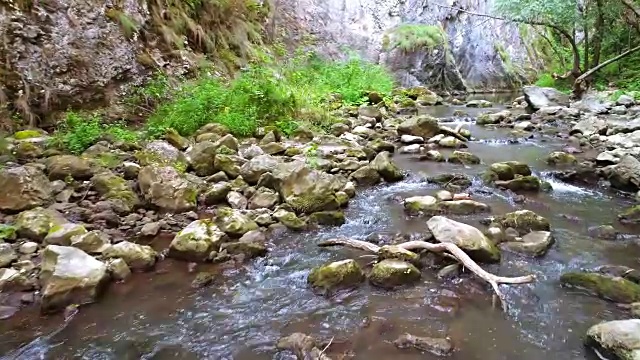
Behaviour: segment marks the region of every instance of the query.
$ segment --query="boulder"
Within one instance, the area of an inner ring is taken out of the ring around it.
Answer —
[[[209,257],[212,251],[217,251],[221,245],[227,240],[226,234],[219,229],[211,220],[204,219],[202,220],[197,220],[193,222],[176,234],[170,245],[168,256],[174,258],[187,261],[202,262],[206,261]]]
[[[618,232],[612,225],[604,224],[606,225],[592,226],[587,229],[587,232],[590,237],[605,240],[615,240],[618,236]]]
[[[235,242],[222,243],[220,250],[221,252],[225,252],[230,255],[243,255],[245,259],[250,259],[258,257],[265,256],[268,251],[266,247],[263,242],[258,242],[239,241]]]
[[[307,224],[304,220],[299,218],[295,213],[287,211],[283,209],[281,209],[274,212],[273,217],[288,228],[292,230],[297,231],[301,230],[305,228]]]
[[[577,160],[575,156],[561,151],[557,151],[549,154],[547,158],[546,157],[546,162],[551,165],[572,165],[577,163]]]
[[[214,165],[215,172],[221,171],[225,173],[229,178],[235,178],[239,176],[241,172],[241,167],[247,161],[240,156],[232,155],[216,154],[215,161],[215,167]]]
[[[427,225],[436,240],[440,242],[446,242],[455,244],[468,254],[472,259],[482,262],[498,262],[500,259],[500,252],[493,242],[486,237],[480,230],[472,226],[452,220],[442,216],[435,216],[427,221]]]
[[[144,166],[140,171],[138,178],[139,186],[145,200],[156,206],[162,211],[178,213],[194,210],[196,206],[198,191],[195,185],[186,179],[175,168],[168,166],[162,167],[148,166]]]
[[[227,182],[217,182],[210,187],[204,194],[204,199],[205,205],[213,205],[221,203],[225,201],[228,193],[232,190],[232,185]]]
[[[152,269],[154,267],[158,257],[158,253],[149,246],[134,243],[127,241],[122,241],[107,248],[103,253],[105,258],[119,258],[125,261],[129,268],[135,271],[136,270],[144,271]]]
[[[396,245],[383,245],[380,249],[377,255],[380,260],[391,259],[399,260],[411,263],[418,266],[420,262],[420,256],[413,252],[402,248]]]
[[[393,182],[401,180],[405,177],[402,172],[391,158],[391,154],[387,151],[383,151],[378,154],[371,162],[369,166],[373,169],[378,172],[383,179],[388,182]]]
[[[504,229],[511,228],[517,230],[520,235],[525,235],[532,231],[550,231],[550,225],[547,219],[529,210],[519,210],[514,212],[508,213],[502,216],[496,217],[493,221]]]
[[[529,108],[536,111],[544,107],[557,106],[568,107],[570,103],[570,96],[552,88],[533,86],[524,86],[523,89],[524,96]]]
[[[589,328],[586,335],[585,345],[594,347],[599,351],[600,357],[612,360],[636,360],[640,359],[640,319],[628,319],[626,320],[619,320],[602,322]]]
[[[93,171],[90,161],[73,155],[59,155],[48,158],[46,163],[48,175],[50,180],[64,180],[68,177],[78,180],[87,180],[93,176]]]
[[[233,237],[239,237],[250,231],[258,229],[258,225],[246,215],[241,212],[241,211],[228,208],[219,208],[216,213],[216,217],[214,218],[214,222],[221,231]]]
[[[179,163],[187,163],[184,154],[166,141],[162,140],[156,140],[148,143],[141,152],[136,153],[136,157],[142,166],[154,165],[163,166],[170,166]]]
[[[380,174],[374,169],[370,166],[364,166],[350,174],[351,181],[352,180],[360,186],[372,186],[380,182],[381,178]]]
[[[264,187],[260,187],[252,197],[250,198],[248,206],[249,209],[256,209],[265,208],[270,209],[279,203],[280,198],[278,194],[274,191],[268,188]]]
[[[600,94],[591,93],[582,96],[580,100],[572,103],[571,107],[579,110],[584,113],[603,114],[608,113],[612,105],[612,104],[605,99],[600,96]]]
[[[98,230],[94,230],[88,232],[71,237],[70,241],[70,245],[80,249],[87,253],[92,254],[99,254],[103,252],[110,247],[111,243],[109,237],[105,234]]]
[[[640,285],[620,277],[612,277],[596,273],[576,272],[571,272],[563,274],[560,278],[560,281],[563,285],[583,289],[601,298],[609,300],[618,303],[623,303],[628,304],[640,301]]]
[[[435,150],[429,150],[422,155],[420,156],[420,160],[425,160],[439,162],[444,162],[445,158],[439,151]]]
[[[448,162],[453,163],[458,163],[466,165],[479,164],[481,162],[479,157],[469,152],[461,151],[454,151],[452,155],[449,157]]]
[[[534,176],[519,176],[513,179],[504,181],[502,180],[498,180],[494,182],[495,186],[502,188],[508,189],[515,192],[535,192],[540,191],[543,187],[542,183],[538,177]]]
[[[171,145],[179,150],[183,151],[187,149],[190,145],[188,140],[180,135],[177,131],[172,128],[166,130],[164,138]]]
[[[276,181],[276,189],[280,195],[281,199],[293,209],[296,213],[311,213],[321,211],[338,209],[340,205],[337,200],[335,194],[343,188],[345,184],[344,178],[313,169],[303,162],[297,161],[280,165],[273,174]]]
[[[640,162],[634,157],[630,155],[627,155],[622,158],[618,164],[613,167],[609,175],[609,181],[614,188],[625,191],[636,192],[640,189]]]
[[[64,223],[60,225],[55,225],[51,227],[48,233],[44,239],[44,243],[47,244],[67,246],[71,245],[71,238],[77,235],[82,235],[88,233],[84,226],[80,224],[70,223]]]
[[[448,174],[441,174],[434,176],[428,177],[427,180],[429,182],[438,184],[442,186],[446,189],[451,191],[456,192],[460,191],[469,187],[472,185],[472,180],[468,175],[460,173],[450,173]]]
[[[439,208],[438,203],[435,197],[431,196],[415,196],[404,199],[403,203],[405,210],[411,214],[416,214],[421,213],[429,215],[435,214],[439,212]]]
[[[399,125],[398,126],[397,131],[399,135],[410,135],[422,137],[423,139],[427,139],[432,137],[439,133],[439,127],[437,119],[429,116],[416,116],[418,117],[413,117],[406,120]]]
[[[0,188],[3,189],[0,193],[0,211],[20,211],[30,209],[47,204],[53,200],[53,194],[50,182],[46,176],[41,171],[34,167],[30,166],[21,166],[19,167],[8,167],[0,169]]]
[[[583,119],[577,122],[572,128],[568,134],[573,135],[580,134],[584,136],[590,136],[595,134],[604,135],[607,133],[607,129],[609,125],[606,120],[599,118],[595,116],[591,116]]]
[[[7,267],[14,261],[18,258],[17,254],[16,253],[10,244],[6,243],[0,243],[0,268]]]
[[[38,242],[42,242],[49,232],[52,227],[61,225],[68,222],[58,211],[39,207],[30,210],[24,211],[17,216],[15,224],[16,232],[21,236]]]
[[[421,152],[423,148],[422,145],[418,144],[414,144],[410,145],[404,146],[399,149],[399,152],[402,154],[417,154]]]
[[[374,265],[369,276],[369,281],[372,285],[384,288],[392,289],[393,288],[414,283],[420,280],[421,274],[419,270],[412,264],[401,260],[391,259],[386,259],[379,262]]]
[[[476,201],[468,199],[459,200],[443,201],[438,203],[438,207],[441,213],[456,215],[467,215],[479,213],[490,212],[491,209],[489,205]]]
[[[273,156],[264,154],[254,157],[243,165],[240,170],[240,174],[244,180],[248,183],[253,185],[256,184],[262,175],[268,172],[274,172],[281,163],[279,159]]]
[[[622,212],[617,216],[619,221],[624,224],[636,224],[640,223],[640,205],[636,205],[627,209]]]
[[[456,148],[454,149],[467,147],[466,143],[463,141],[455,137],[451,136],[446,136],[444,137],[438,141],[438,145],[441,147],[450,148]]]
[[[248,205],[248,201],[246,197],[240,193],[235,191],[232,191],[227,194],[226,199],[232,209],[244,210],[246,209]]]
[[[214,164],[215,160],[217,147],[213,142],[207,141],[196,143],[186,154],[187,160],[191,167],[198,176],[206,176],[213,175],[216,171]]]
[[[314,290],[325,293],[341,289],[354,287],[363,282],[365,277],[361,268],[355,260],[348,259],[323,265],[312,269],[308,276],[307,281]]]
[[[81,305],[97,301],[109,279],[106,265],[77,248],[65,246],[49,245],[43,250],[40,277],[42,285],[42,295],[41,310],[45,313],[60,311],[70,304]]]
[[[501,246],[511,251],[522,253],[538,257],[543,256],[554,243],[554,239],[549,231],[533,231],[524,236],[517,241],[505,242]]]
[[[339,226],[343,225],[346,221],[345,214],[341,211],[323,211],[319,212],[312,213],[309,217],[309,221],[316,224],[320,225],[335,226]]]
[[[108,271],[112,278],[115,280],[121,281],[127,279],[131,274],[131,270],[123,259],[117,258],[108,260],[107,265]]]
[[[137,195],[125,179],[109,171],[104,171],[97,174],[91,178],[92,185],[97,192],[101,195],[103,199],[108,200],[113,202],[117,202],[119,208],[123,210],[123,212],[131,212],[141,203]]]

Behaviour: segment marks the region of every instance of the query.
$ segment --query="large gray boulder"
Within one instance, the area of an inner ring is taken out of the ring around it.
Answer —
[[[46,313],[63,310],[67,305],[74,304],[81,305],[97,301],[109,279],[106,265],[79,249],[73,247],[50,245],[43,250],[40,277],[42,285],[42,297],[41,310]]]
[[[226,234],[219,229],[211,220],[205,219],[201,220],[196,220],[183,229],[175,236],[170,245],[169,252],[170,257],[187,261],[202,262],[206,261],[209,257],[212,251],[217,251],[222,243],[227,240]]]
[[[111,246],[104,251],[103,254],[106,258],[119,258],[125,261],[128,266],[131,270],[135,270],[144,271],[152,269],[154,267],[158,257],[158,253],[149,246],[147,245],[141,245],[127,241],[123,241]]]
[[[391,158],[391,154],[387,151],[383,151],[378,154],[371,162],[369,166],[378,172],[383,179],[388,182],[393,182],[401,180],[405,177],[404,176],[401,170]]]
[[[634,192],[638,191],[640,188],[640,162],[634,157],[630,155],[625,155],[616,166],[615,165],[609,175],[609,181],[614,188],[625,191]]]
[[[280,164],[274,172],[273,175],[276,180],[276,189],[279,193],[283,201],[293,208],[296,212],[307,213],[337,209],[340,205],[336,197],[336,192],[341,191],[346,182],[342,179],[336,176],[310,168],[306,163],[299,161]]]
[[[32,166],[20,166],[18,167],[5,168],[0,170],[0,190],[0,210],[9,211],[19,211],[31,209],[40,206],[44,205],[52,200],[53,194],[50,182],[43,172]]]
[[[568,107],[570,103],[570,99],[569,95],[563,93],[553,88],[540,87],[536,86],[524,86],[523,91],[525,99],[528,105],[532,110],[536,111],[544,107],[555,106],[559,106]]]
[[[273,156],[264,154],[254,157],[243,165],[240,169],[240,174],[247,183],[252,184],[256,184],[262,175],[268,172],[274,172],[281,162],[279,159]]]
[[[353,287],[363,282],[365,277],[361,268],[355,260],[348,259],[319,266],[313,269],[310,273],[307,279],[308,282],[314,290],[324,293],[340,289]]]
[[[500,252],[493,242],[489,239],[479,230],[472,226],[452,220],[442,216],[434,216],[426,222],[436,241],[455,244],[468,254],[473,260],[484,262],[498,262],[500,259]]]
[[[591,327],[587,332],[585,343],[588,346],[596,347],[600,353],[608,359],[615,360],[640,360],[640,319],[629,319],[627,320],[621,320],[602,322]]]
[[[83,180],[89,179],[93,174],[93,170],[90,161],[73,155],[57,155],[47,159],[47,170],[50,180],[65,180],[68,176],[74,179]]]
[[[52,228],[68,222],[58,211],[38,207],[33,209],[21,212],[16,219],[15,225],[17,233],[21,236],[35,241],[40,242],[45,238]]]
[[[420,116],[416,117],[413,117],[406,120],[399,125],[397,129],[399,135],[410,135],[422,137],[424,139],[428,139],[438,134],[440,130],[437,119],[429,116]]]
[[[105,199],[118,204],[115,208],[122,209],[123,214],[133,211],[140,203],[138,196],[126,180],[110,171],[102,171],[91,178],[92,185],[97,192]]]
[[[163,167],[149,166],[145,166],[140,171],[138,176],[139,186],[145,200],[156,206],[163,211],[175,213],[179,213],[189,211],[195,209],[197,200],[198,190],[195,184],[189,181],[173,167],[167,166]]]

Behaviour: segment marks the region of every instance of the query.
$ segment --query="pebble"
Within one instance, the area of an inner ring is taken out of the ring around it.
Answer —
[[[22,254],[31,254],[35,253],[38,249],[38,243],[29,241],[24,243],[19,247],[19,252]]]

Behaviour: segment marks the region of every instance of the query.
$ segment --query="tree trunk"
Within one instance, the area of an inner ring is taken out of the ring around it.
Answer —
[[[601,69],[639,50],[640,50],[640,45],[602,63],[586,72],[580,76],[576,78],[573,88],[573,96],[576,98],[581,98],[583,94],[586,90],[583,84],[586,79]]]
[[[602,10],[603,5],[601,0],[596,0],[596,20],[594,25],[593,42],[593,55],[591,63],[591,66],[595,67],[599,65],[600,61],[601,50],[602,44],[602,36],[604,24],[604,18]],[[586,66],[585,70],[589,68]]]
[[[589,39],[589,24],[585,21],[583,25],[584,40],[584,51],[583,66],[582,68],[586,71],[589,67],[589,52],[590,48]],[[586,19],[586,14],[589,10],[588,1],[586,1],[584,8],[581,6],[579,7],[582,17]],[[575,36],[575,31],[574,34]]]

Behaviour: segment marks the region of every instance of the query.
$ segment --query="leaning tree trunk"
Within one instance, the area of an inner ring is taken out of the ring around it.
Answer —
[[[580,76],[576,78],[573,87],[573,96],[578,99],[582,97],[586,89],[584,85],[585,80],[601,69],[639,50],[640,50],[640,45],[602,63],[586,72]]]

